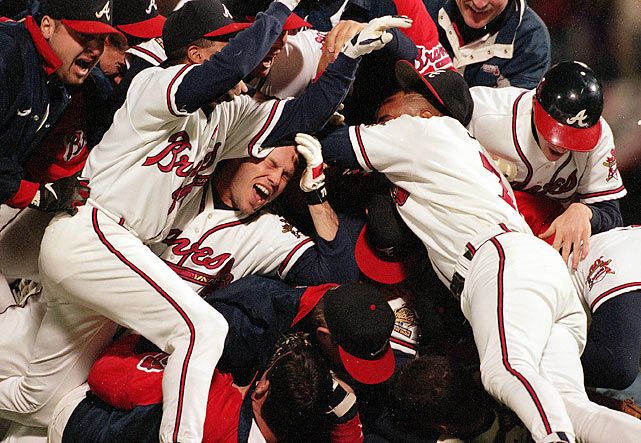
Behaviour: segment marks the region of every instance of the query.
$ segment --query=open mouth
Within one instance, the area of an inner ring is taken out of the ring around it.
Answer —
[[[260,200],[267,201],[267,200],[271,194],[270,190],[266,187],[260,184],[255,184],[253,187],[258,196],[259,196]]]
[[[93,60],[81,59],[76,59],[74,63],[74,65],[78,68],[80,68],[78,70],[81,75],[85,75],[89,73],[90,70],[94,67],[95,63]]]

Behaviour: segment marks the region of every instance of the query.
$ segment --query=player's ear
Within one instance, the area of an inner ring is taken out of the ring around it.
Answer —
[[[46,15],[41,19],[40,29],[42,34],[45,39],[50,39],[54,32],[57,24],[54,19],[47,15]]]
[[[202,48],[196,45],[191,45],[187,47],[186,55],[189,64],[199,64],[203,63],[204,59],[203,55],[201,54],[201,50]]]
[[[315,332],[317,340],[321,343],[328,340],[331,340],[331,334],[328,328],[320,326],[316,328],[316,332]]]
[[[434,115],[430,109],[426,108],[425,108],[420,112],[419,116],[423,118],[430,118],[434,116]]]

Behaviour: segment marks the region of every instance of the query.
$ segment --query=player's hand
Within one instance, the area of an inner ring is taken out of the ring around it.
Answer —
[[[592,216],[592,212],[589,207],[581,203],[572,203],[561,215],[556,218],[545,232],[539,235],[540,239],[545,239],[555,235],[552,246],[562,254],[563,259],[567,264],[571,251],[574,251],[572,261],[572,269],[576,270],[580,261],[586,258],[589,252],[589,238],[591,235],[591,225],[590,220]]]
[[[281,3],[285,5],[291,10],[293,11],[298,5],[300,2],[300,0],[275,0],[275,2],[277,2]]]
[[[409,28],[412,24],[412,19],[404,16],[384,16],[372,20],[355,36],[343,46],[342,52],[347,56],[354,59],[371,52],[382,48],[393,39],[393,34],[387,31],[393,28]]]
[[[323,48],[323,55],[325,55],[330,63],[334,61],[340,52],[341,48],[357,34],[363,30],[366,26],[366,24],[350,20],[340,20],[337,24],[326,36]]]
[[[300,133],[294,138],[297,144],[297,150],[304,158],[307,164],[300,181],[300,188],[305,192],[310,192],[322,188],[325,182],[325,176],[323,171],[324,167],[321,145],[319,141],[311,135]]]
[[[64,211],[72,215],[76,213],[78,207],[84,205],[89,196],[90,190],[88,183],[88,179],[83,177],[78,173],[70,177],[65,177],[51,183],[41,184],[30,206],[45,212],[55,212]]]

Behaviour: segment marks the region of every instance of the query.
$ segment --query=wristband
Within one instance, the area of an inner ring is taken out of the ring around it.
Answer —
[[[327,201],[328,197],[327,191],[325,185],[324,185],[319,188],[308,192],[304,192],[307,204],[308,205],[314,205],[321,204]]]

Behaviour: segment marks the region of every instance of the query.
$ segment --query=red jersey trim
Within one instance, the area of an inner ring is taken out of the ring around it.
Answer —
[[[171,92],[174,84],[177,80],[191,65],[184,65],[178,72],[170,82],[167,88],[166,94],[167,104],[168,109],[173,116],[179,117],[178,110],[174,110],[171,100]]]
[[[161,64],[164,60],[161,58],[156,54],[151,51],[146,49],[139,46],[134,46],[129,49],[132,53],[136,51],[137,51],[142,53],[149,57],[154,59],[159,64]]]
[[[354,128],[357,141],[361,154],[366,165],[370,170],[375,170],[375,169],[369,159],[364,146],[362,139],[360,126],[355,126]]]
[[[307,238],[300,243],[291,250],[285,258],[281,264],[278,269],[278,273],[281,275],[287,267],[289,263],[292,258],[303,246],[312,241],[312,239],[311,238]]]
[[[610,289],[606,291],[594,299],[594,300],[590,305],[590,309],[592,313],[595,307],[600,301],[616,292],[626,289],[635,288],[641,288],[641,282],[628,282],[630,283],[623,284]],[[625,291],[628,292],[630,291]]]
[[[624,185],[621,185],[621,186],[615,189],[585,194],[579,194],[579,198],[581,199],[585,199],[604,196],[617,194],[618,193],[625,191],[625,189]]]
[[[520,189],[524,187],[531,179],[533,174],[533,168],[527,158],[524,154],[519,142],[518,138],[517,127],[517,116],[518,106],[522,98],[527,92],[527,90],[518,96],[515,100],[512,111],[512,131],[513,143],[516,150],[520,158],[523,162],[527,169],[527,173],[525,179],[521,182],[512,184],[514,189]]]
[[[281,100],[276,100],[270,112],[266,121],[263,125],[259,131],[250,141],[248,145],[248,153],[249,157],[254,158],[253,151],[254,146],[267,130],[271,123],[275,115]]]

